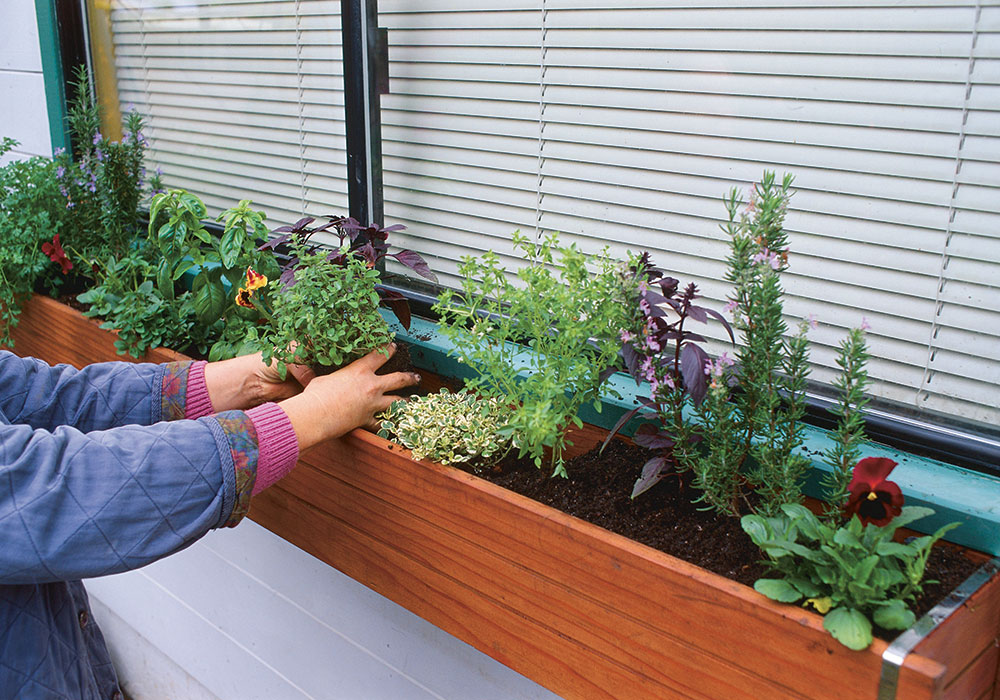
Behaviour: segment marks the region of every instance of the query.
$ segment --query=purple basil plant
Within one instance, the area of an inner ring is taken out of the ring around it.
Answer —
[[[293,224],[274,229],[271,234],[280,234],[259,248],[287,252],[289,261],[281,267],[280,283],[287,288],[295,283],[294,274],[299,265],[299,255],[303,253],[316,254],[322,245],[311,241],[312,237],[321,232],[330,232],[338,237],[340,245],[327,255],[327,259],[336,264],[343,265],[348,256],[363,258],[369,267],[374,267],[386,257],[391,257],[423,277],[437,283],[437,278],[423,258],[414,251],[403,249],[389,253],[388,235],[392,232],[404,230],[406,226],[399,224],[383,227],[372,224],[366,227],[351,217],[325,215],[326,222],[312,226],[318,220],[314,217],[304,217]],[[408,302],[402,294],[381,285],[376,285],[382,304],[390,308],[405,328],[409,330],[411,318]],[[349,250],[341,252],[345,242],[349,242]]]
[[[679,281],[652,265],[648,253],[643,253],[635,264],[637,322],[635,330],[622,332],[622,353],[628,372],[640,384],[646,380],[651,388],[649,397],[638,396],[639,406],[624,415],[612,429],[605,444],[628,422],[644,409],[654,412],[659,420],[640,425],[633,438],[636,444],[658,452],[645,465],[632,493],[633,498],[647,490],[669,473],[676,465],[673,454],[678,436],[669,428],[680,424],[683,406],[689,400],[696,407],[705,399],[713,365],[708,355],[699,344],[707,339],[684,326],[688,320],[706,324],[711,317],[721,322],[735,344],[734,333],[728,321],[717,311],[693,303],[699,296],[697,287],[693,282],[682,288]],[[697,441],[698,435],[693,433],[683,439]]]

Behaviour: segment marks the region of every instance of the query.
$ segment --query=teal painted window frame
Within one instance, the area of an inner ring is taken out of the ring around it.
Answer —
[[[56,20],[55,0],[35,0],[36,13],[49,129],[53,155],[57,149],[68,149],[70,142],[66,117],[67,113],[64,75],[60,50],[58,24]]]
[[[993,555],[1000,555],[1000,479],[940,461],[915,455],[877,443],[869,443],[864,450],[865,456],[886,457],[899,463],[891,476],[904,492],[908,504],[934,508],[935,514],[915,523],[910,527],[921,532],[931,532],[946,523],[958,522],[962,525],[948,533],[944,539]],[[387,310],[382,314],[392,323],[399,339],[409,344],[412,359],[416,367],[442,375],[464,379],[473,371],[450,354],[453,345],[438,332],[438,323],[414,316],[409,330],[404,330]],[[648,395],[649,385],[638,385],[627,375],[620,373],[609,378],[609,385],[625,398],[621,399],[605,396],[600,414],[588,405],[580,412],[581,420],[609,430],[623,414],[636,406],[635,395]],[[811,470],[806,485],[806,493],[818,498],[820,477],[831,469],[820,457],[832,444],[829,431],[806,424],[805,441],[799,452],[811,462]],[[521,347],[520,352],[529,353],[530,349]]]

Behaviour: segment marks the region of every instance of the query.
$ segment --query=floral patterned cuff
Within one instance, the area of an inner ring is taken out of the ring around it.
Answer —
[[[161,402],[161,420],[177,420],[185,418],[187,399],[189,371],[194,361],[185,361],[183,362],[173,362],[165,364],[160,398]]]
[[[252,419],[244,411],[232,410],[219,413],[215,417],[229,443],[234,467],[235,485],[235,501],[230,515],[225,524],[226,527],[233,527],[240,522],[248,512],[253,488],[256,481],[259,457],[258,436]]]

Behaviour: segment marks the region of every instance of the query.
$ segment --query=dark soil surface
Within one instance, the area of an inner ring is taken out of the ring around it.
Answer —
[[[692,503],[699,493],[679,477],[665,479],[634,501],[630,497],[633,485],[649,455],[646,449],[615,440],[599,455],[595,449],[567,463],[568,479],[549,478],[548,473],[529,464],[510,460],[497,470],[479,475],[501,486],[749,586],[758,578],[768,575],[768,568],[761,563],[762,555],[742,529],[737,518],[722,516],[702,510]],[[924,594],[912,607],[918,619],[970,575],[979,566],[954,547],[939,543],[931,553],[924,581],[940,581],[924,584]],[[879,637],[891,640],[898,632],[876,630]]]

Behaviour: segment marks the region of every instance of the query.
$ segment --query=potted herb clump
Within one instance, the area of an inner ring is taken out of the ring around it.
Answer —
[[[515,284],[494,252],[462,260],[462,290],[443,292],[434,308],[440,315],[440,332],[452,342],[453,352],[476,374],[465,382],[469,389],[512,405],[512,416],[502,432],[511,437],[521,456],[528,456],[538,468],[546,464],[554,475],[566,476],[564,453],[568,427],[583,425],[577,414],[581,406],[591,401],[598,412],[601,407],[600,386],[616,367],[620,333],[629,321],[622,291],[623,269],[605,254],[589,257],[572,245],[560,247],[555,234],[534,243],[518,232],[512,237],[515,248],[523,253],[528,263],[514,274],[521,284]]]
[[[390,307],[404,328],[411,326],[408,303],[401,294],[382,285],[379,268],[386,257],[391,257],[429,279],[436,280],[423,258],[410,250],[389,251],[388,234],[405,227],[361,226],[354,218],[329,216],[325,222],[314,225],[315,217],[304,217],[293,225],[274,229],[277,234],[262,248],[281,251],[287,257],[276,286],[258,278],[243,289],[242,303],[261,312],[266,321],[260,334],[260,346],[266,361],[276,360],[279,371],[285,373],[289,363],[310,365],[322,372],[331,371],[375,350],[385,350],[395,335],[379,311],[380,306]],[[340,244],[332,250],[317,243],[313,237],[325,231],[337,236]]]

